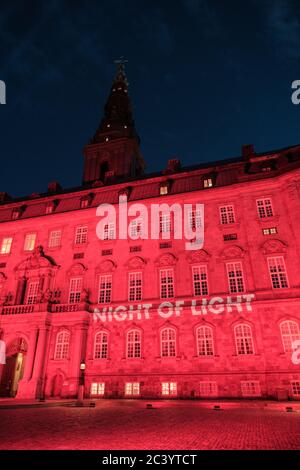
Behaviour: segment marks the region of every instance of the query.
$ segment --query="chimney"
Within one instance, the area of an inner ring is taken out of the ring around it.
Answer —
[[[180,159],[171,159],[169,160],[168,161],[167,170],[174,171],[176,171],[180,169],[181,167],[181,163]]]
[[[55,182],[50,182],[48,185],[48,193],[55,193],[61,190],[62,190],[62,188],[58,182],[54,181]]]
[[[242,155],[245,159],[249,158],[254,155],[255,151],[254,150],[254,145],[252,144],[242,145]]]
[[[6,202],[11,200],[11,196],[8,193],[4,192],[0,192],[0,202]]]

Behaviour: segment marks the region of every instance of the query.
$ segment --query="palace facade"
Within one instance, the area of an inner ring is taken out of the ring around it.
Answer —
[[[6,365],[0,365],[0,395],[21,398],[77,397],[81,389],[86,397],[173,397],[188,398],[229,397],[300,398],[300,365],[293,358],[295,343],[300,337],[300,145],[257,154],[252,145],[243,146],[240,157],[185,168],[178,159],[169,160],[165,170],[147,175],[138,137],[135,129],[124,67],[120,63],[104,111],[104,116],[92,140],[84,149],[84,172],[81,186],[67,190],[52,182],[45,193],[14,199],[6,193],[0,193],[0,331],[6,346]],[[128,204],[143,203],[148,209],[153,204],[204,204],[204,214],[191,209],[188,222],[192,227],[204,226],[204,244],[197,250],[186,250],[186,240],[174,238],[174,213],[163,210],[160,215],[159,239],[144,239],[141,219],[129,220],[130,237],[119,240],[117,224],[112,221],[104,225],[99,237],[97,209],[100,204],[113,204],[119,211],[119,199],[126,197]]]

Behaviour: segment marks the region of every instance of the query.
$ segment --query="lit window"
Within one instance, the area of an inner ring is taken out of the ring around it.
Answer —
[[[176,331],[172,328],[166,328],[162,330],[161,331],[161,356],[164,357],[175,357],[176,355]]]
[[[159,218],[160,228],[160,233],[170,233],[171,231],[171,214],[167,213],[169,214],[160,214],[160,220]]]
[[[134,239],[142,238],[143,219],[141,218],[133,220],[132,220],[129,225],[130,235],[131,238]]]
[[[55,248],[60,247],[61,241],[61,234],[62,234],[61,230],[54,230],[49,233],[48,247],[51,248]]]
[[[250,326],[246,324],[239,324],[235,326],[234,331],[235,336],[236,350],[238,355],[249,355],[254,354],[254,351],[252,335],[252,331]]]
[[[111,301],[112,287],[112,275],[101,275],[99,281],[99,292],[98,303],[102,304],[105,303],[110,303]]]
[[[293,396],[299,397],[300,395],[300,381],[292,381],[290,382],[291,384],[291,392]]]
[[[244,292],[244,284],[242,266],[241,262],[232,262],[226,264],[228,277],[229,289],[230,293],[235,293]]]
[[[53,202],[51,202],[47,204],[46,207],[46,213],[47,215],[50,214],[54,212],[54,206]]]
[[[255,201],[257,202],[257,207],[259,218],[264,218],[271,217],[274,215],[273,212],[272,203],[270,198],[266,198]]]
[[[105,392],[105,384],[104,382],[96,383],[98,382],[93,382],[92,384],[91,382],[91,387],[90,392],[92,396],[103,396]]]
[[[39,282],[37,281],[33,282],[31,282],[28,284],[27,291],[26,300],[26,304],[35,304],[37,301],[39,286]]]
[[[194,230],[198,228],[202,227],[202,211],[200,210],[189,211],[188,216],[189,226],[191,230]]]
[[[110,126],[110,124],[107,124],[108,129]]]
[[[19,219],[21,215],[22,211],[22,209],[20,208],[14,208],[12,211],[12,219],[15,220]]]
[[[176,396],[177,394],[177,383],[175,382],[162,382],[162,395],[167,396]]]
[[[160,296],[162,299],[167,298],[173,298],[174,296],[174,276],[173,269],[163,269],[161,270],[160,271]]]
[[[203,266],[193,266],[192,269],[193,279],[193,283],[194,295],[197,296],[203,296],[208,295],[208,285],[207,268],[204,264]]]
[[[70,279],[70,284],[69,299],[69,303],[76,303],[80,302],[81,298],[82,286],[82,278],[74,278]]]
[[[134,273],[129,273],[129,293],[128,295],[129,301],[138,301],[142,299],[142,273],[140,272],[136,272]]]
[[[76,245],[80,244],[84,244],[87,243],[87,239],[88,229],[86,226],[81,226],[76,228],[75,237],[75,243]]]
[[[268,258],[268,263],[269,271],[271,279],[272,287],[275,289],[289,288],[287,277],[285,265],[284,260],[282,256],[278,256],[280,257],[276,257]]]
[[[105,240],[110,240],[115,239],[115,224],[113,223],[108,223],[110,224],[105,224],[103,228],[103,235],[102,239]]]
[[[160,195],[167,195],[168,193],[168,186],[166,185],[162,185],[164,186],[160,186]]]
[[[132,395],[136,396],[140,394],[140,384],[139,382],[135,382],[129,383],[127,382],[125,385],[125,395]]]
[[[300,340],[300,337],[299,326],[297,322],[289,320],[290,321],[285,321],[280,324],[281,337],[284,350],[284,352],[292,352],[293,350],[293,342],[297,340]]]
[[[1,254],[9,254],[11,251],[11,247],[13,239],[12,237],[7,237],[2,239],[1,248]]]
[[[242,396],[247,397],[261,396],[261,392],[260,385],[259,381],[241,381],[241,388]]]
[[[197,338],[197,348],[198,356],[210,356],[214,355],[213,334],[212,328],[207,326],[200,326],[202,327],[198,327],[196,332]]]
[[[94,359],[107,359],[108,357],[108,334],[104,332],[98,332],[95,337],[94,350]]]
[[[222,225],[230,224],[235,223],[235,217],[233,205],[226,205],[228,206],[224,206],[220,207],[220,220]]]
[[[89,198],[87,197],[85,197],[81,199],[80,204],[81,209],[87,208],[89,205]]]
[[[69,358],[68,357],[69,347],[70,338],[70,334],[68,331],[64,330],[58,333],[56,339],[55,356],[54,356],[56,360]]]
[[[263,235],[277,234],[275,233],[277,233],[277,229],[276,227],[272,227],[270,228],[263,228],[262,231]]]
[[[199,392],[200,396],[205,397],[214,397],[218,396],[218,389],[217,382],[213,381],[200,381],[199,386]]]
[[[36,238],[36,233],[28,233],[30,234],[26,234],[24,242],[24,251],[33,251],[35,246]]]
[[[141,334],[139,330],[132,330],[127,333],[127,358],[140,358],[141,356]]]
[[[213,187],[213,182],[212,178],[207,178],[209,179],[204,179],[203,182],[203,186],[204,188],[208,188]]]

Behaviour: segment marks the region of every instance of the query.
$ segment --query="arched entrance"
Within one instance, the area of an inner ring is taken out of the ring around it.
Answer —
[[[23,378],[24,369],[25,365],[25,361],[28,347],[27,342],[22,338],[17,338],[8,345],[6,355],[6,363],[3,368],[2,376],[1,377],[0,390],[1,396],[15,397],[17,394],[19,381]]]
[[[64,378],[62,374],[58,373],[53,377],[51,391],[51,397],[56,398],[61,397],[63,382],[64,382]]]

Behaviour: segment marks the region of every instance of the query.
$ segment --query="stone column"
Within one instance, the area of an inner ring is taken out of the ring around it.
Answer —
[[[23,381],[26,381],[30,380],[32,374],[33,364],[36,347],[37,335],[38,327],[34,326],[33,330],[31,331],[30,336],[27,354],[26,357],[25,368],[23,377]]]
[[[43,387],[44,371],[45,361],[47,360],[46,356],[49,327],[45,325],[39,329],[39,335],[34,364],[32,378],[33,384],[37,385],[36,386],[36,397],[41,399],[43,392],[42,394]]]

